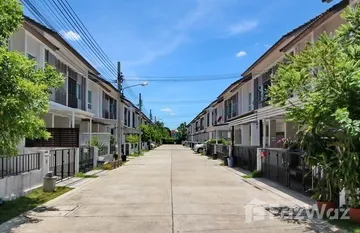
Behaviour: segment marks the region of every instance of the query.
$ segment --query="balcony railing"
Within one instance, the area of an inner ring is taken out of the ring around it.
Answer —
[[[68,94],[68,106],[74,108],[78,108],[78,101],[77,96],[72,94]]]
[[[55,92],[55,102],[63,105],[66,105],[66,91],[62,89],[56,89]]]
[[[104,108],[103,113],[103,118],[108,119],[109,119],[109,115],[110,115],[108,110],[105,110]]]

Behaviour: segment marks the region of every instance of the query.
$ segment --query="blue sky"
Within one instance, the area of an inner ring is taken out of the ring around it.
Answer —
[[[277,40],[284,34],[332,6],[317,0],[274,0],[270,1],[260,0],[185,0],[178,1],[160,0],[122,0],[68,0],[80,18],[105,52],[114,62],[121,61],[124,75],[137,77],[148,76],[182,76],[211,75],[241,73],[259,57]],[[236,78],[218,81],[169,83],[149,82],[149,86],[133,88],[134,93],[142,93],[145,108],[152,111],[154,116],[163,120],[168,127],[175,128],[183,121],[188,122],[213,100]],[[179,100],[208,100],[208,103],[183,104],[175,103],[150,103],[162,101],[177,101]],[[130,84],[136,84],[133,80]]]

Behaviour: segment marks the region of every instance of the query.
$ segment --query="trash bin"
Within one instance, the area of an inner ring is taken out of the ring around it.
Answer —
[[[54,192],[56,188],[56,184],[57,176],[53,176],[53,172],[49,172],[44,176],[43,181],[43,191],[46,192]]]
[[[234,161],[233,157],[229,157],[229,155],[227,159],[228,167],[233,167],[234,165]]]
[[[224,166],[228,166],[228,160],[229,156],[225,156],[223,160],[224,164]]]
[[[218,155],[219,154],[215,153],[212,155],[212,159],[215,160],[218,158]]]

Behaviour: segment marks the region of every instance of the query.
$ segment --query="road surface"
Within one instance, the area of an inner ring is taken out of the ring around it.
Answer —
[[[262,201],[271,204],[289,204],[286,200],[271,192],[254,187],[229,169],[222,166],[217,162],[194,153],[190,149],[176,145],[164,145],[150,152],[146,156],[135,158],[120,168],[109,172],[107,176],[97,178],[81,187],[74,190],[47,204],[53,210],[32,214],[36,220],[13,228],[12,232],[68,232],[87,232],[161,233],[206,232],[220,233],[231,232],[300,232],[309,231],[306,225],[290,223],[276,219],[269,219],[268,213],[264,209]],[[250,213],[255,212],[257,216],[255,220]]]

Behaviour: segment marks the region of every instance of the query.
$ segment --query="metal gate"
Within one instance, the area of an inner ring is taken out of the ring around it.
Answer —
[[[234,156],[234,165],[240,167],[249,171],[253,171],[257,169],[257,156],[256,158],[257,152],[257,146],[234,146],[233,156]]]
[[[58,177],[58,181],[75,175],[75,157],[76,149],[72,148],[73,149],[68,149],[50,150],[50,171],[52,171],[54,175]]]
[[[292,189],[309,195],[313,185],[312,171],[305,163],[303,153],[290,151],[269,149],[264,149],[263,152],[265,156],[264,156],[262,160],[262,164],[263,176],[286,186]]]
[[[79,171],[84,173],[89,171],[93,169],[94,159],[94,148],[92,147],[82,147],[81,149],[80,147],[79,162]]]

